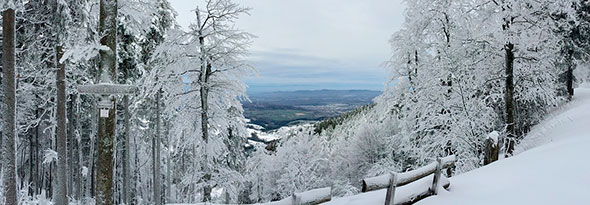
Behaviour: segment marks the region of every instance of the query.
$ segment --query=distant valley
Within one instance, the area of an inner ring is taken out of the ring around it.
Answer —
[[[251,94],[250,96],[251,102],[244,102],[245,117],[251,120],[250,123],[262,126],[266,130],[273,130],[284,126],[297,124],[302,122],[317,121],[336,116],[360,106],[372,103],[372,100],[382,92],[378,91],[363,90],[316,90],[312,91],[294,91],[274,92]]]

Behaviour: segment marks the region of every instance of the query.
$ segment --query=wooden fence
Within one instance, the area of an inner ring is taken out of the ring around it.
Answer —
[[[362,184],[362,192],[367,192],[387,188],[387,192],[386,196],[385,205],[404,204],[412,204],[431,195],[436,195],[438,192],[438,187],[448,188],[451,183],[447,180],[441,181],[441,174],[443,169],[449,169],[453,167],[456,161],[456,157],[453,155],[443,158],[438,158],[437,161],[415,170],[402,173],[397,173],[393,172],[389,174],[363,179]],[[402,200],[398,200],[399,202],[395,203],[395,192],[396,188],[406,185],[431,175],[433,174],[433,181],[430,187],[415,190],[417,193],[411,197],[407,197]]]
[[[443,169],[450,169],[455,166],[456,158],[453,154],[444,158],[438,158],[436,162],[431,163],[418,169],[402,173],[398,173],[392,172],[388,174],[362,179],[362,192],[368,192],[383,189],[387,189],[385,205],[404,204],[412,204],[429,196],[436,195],[440,186],[446,189],[450,186],[450,182],[441,175]],[[276,202],[271,202],[272,205],[314,205],[323,203],[331,200],[331,188],[327,187],[294,194],[292,196]],[[397,188],[413,183],[433,174],[432,184],[427,187],[423,187],[417,186],[417,189],[413,189],[414,193],[410,196],[398,199],[396,204],[395,196],[395,192]]]

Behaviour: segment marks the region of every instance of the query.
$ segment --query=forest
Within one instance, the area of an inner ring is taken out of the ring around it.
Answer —
[[[453,172],[461,174],[514,155],[515,148],[532,128],[575,96],[574,88],[590,79],[590,0],[450,0],[406,1],[405,19],[401,30],[391,34],[391,58],[382,60],[390,74],[384,91],[369,105],[321,122],[295,126],[281,134],[280,139],[272,144],[249,143],[248,119],[244,117],[243,103],[248,101],[246,77],[255,75],[257,69],[248,60],[251,44],[256,35],[237,27],[236,20],[253,10],[234,0],[199,0],[194,9],[195,20],[186,31],[178,26],[175,11],[167,0],[1,0],[1,93],[1,175],[0,204],[160,204],[208,202],[220,204],[242,204],[265,203],[286,198],[295,193],[329,186],[334,197],[350,196],[361,192],[361,179],[395,171],[401,172],[416,169],[449,154],[458,157]]]

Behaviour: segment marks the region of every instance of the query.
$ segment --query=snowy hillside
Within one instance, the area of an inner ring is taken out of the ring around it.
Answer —
[[[571,103],[534,129],[529,136],[533,137],[521,144],[520,150],[530,148],[533,139],[547,144],[525,151],[513,157],[501,160],[488,166],[451,178],[451,191],[424,200],[419,204],[586,204],[590,203],[590,197],[588,193],[590,182],[590,164],[584,163],[590,155],[590,116],[590,85],[586,85],[576,90],[576,95]]]
[[[590,185],[590,164],[583,163],[590,154],[590,115],[590,85],[586,84],[577,89],[572,102],[557,110],[544,121],[533,129],[523,142],[517,149],[520,153],[513,157],[500,160],[487,166],[450,178],[451,185],[449,191],[443,191],[437,196],[429,197],[417,204],[521,204],[588,204],[590,200],[588,192],[588,185]],[[354,196],[339,198],[332,201],[341,204],[359,204],[362,200],[364,204],[383,204],[385,196],[385,190],[381,190]],[[379,200],[374,199],[379,196]]]

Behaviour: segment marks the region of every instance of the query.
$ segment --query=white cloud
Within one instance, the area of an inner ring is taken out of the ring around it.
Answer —
[[[359,0],[237,0],[237,2],[252,9],[250,16],[244,16],[237,22],[238,27],[257,36],[252,45],[253,54],[251,59],[258,67],[261,78],[266,77],[265,72],[277,73],[282,70],[272,71],[272,69],[295,67],[299,68],[306,67],[315,69],[306,71],[330,73],[340,70],[346,71],[352,74],[369,72],[374,75],[383,76],[384,72],[380,65],[389,58],[391,51],[388,41],[391,35],[400,28],[403,22],[403,11],[405,7],[400,0],[373,0],[369,1]],[[190,0],[169,0],[179,14],[177,21],[185,28],[194,18],[193,10],[200,1]],[[294,72],[284,72],[285,76]],[[365,81],[368,79],[355,79],[359,81]]]

